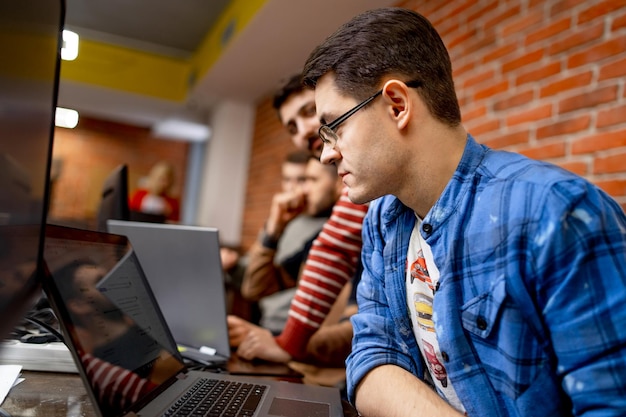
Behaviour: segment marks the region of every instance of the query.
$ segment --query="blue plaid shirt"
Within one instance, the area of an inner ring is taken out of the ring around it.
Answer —
[[[592,184],[562,169],[515,154],[487,149],[468,136],[465,152],[452,179],[423,222],[421,233],[430,246],[441,276],[434,298],[433,320],[448,375],[469,416],[626,416],[626,215],[612,199]],[[352,318],[354,329],[353,350],[347,361],[348,395],[353,403],[357,384],[371,369],[384,364],[395,364],[423,379],[425,367],[416,342],[407,308],[405,278],[407,248],[416,215],[394,197],[388,195],[372,203],[364,223],[362,257],[365,269],[358,290],[359,313]]]

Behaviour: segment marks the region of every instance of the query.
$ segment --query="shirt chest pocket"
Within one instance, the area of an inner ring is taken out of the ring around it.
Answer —
[[[464,329],[474,335],[482,339],[488,339],[492,331],[498,323],[499,316],[506,303],[506,283],[504,277],[497,280],[488,291],[470,300],[462,306],[462,321]]]
[[[494,389],[511,399],[516,400],[532,387],[542,386],[548,391],[552,382],[544,379],[549,368],[548,360],[532,329],[524,318],[521,310],[507,293],[506,286],[506,278],[503,276],[495,281],[485,292],[469,300],[461,307],[462,324],[469,337],[478,361],[488,375]]]

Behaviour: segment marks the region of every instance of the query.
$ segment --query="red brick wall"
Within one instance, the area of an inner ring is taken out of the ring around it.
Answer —
[[[425,2],[407,1],[400,4],[423,12],[440,31],[449,49],[455,72],[455,80],[466,127],[479,141],[493,147],[517,151],[534,158],[549,161],[584,176],[604,189],[626,207],[626,95],[624,79],[626,72],[626,3],[622,1],[587,1],[573,0],[555,1],[531,0],[527,2],[505,1]]]
[[[187,143],[158,139],[150,135],[149,129],[81,117],[79,124],[75,129],[56,128],[53,150],[53,160],[60,162],[60,170],[53,184],[49,215],[51,219],[80,226],[93,227],[100,198],[100,192],[103,182],[115,167],[123,163],[129,164],[129,193],[135,190],[139,179],[148,173],[153,164],[164,159],[172,163],[176,171],[176,182],[175,191],[180,197],[185,179],[188,148]]]
[[[626,209],[626,5],[625,1],[541,0],[516,1],[508,0],[406,0],[397,4],[423,13],[439,31],[450,52],[464,124],[477,140],[492,147],[516,151],[533,158],[552,162],[583,176],[602,187]],[[268,99],[258,109],[244,218],[242,244],[247,248],[265,219],[272,193],[278,189],[279,164],[289,145],[289,139],[279,126]]]
[[[281,164],[287,154],[295,149],[287,132],[279,122],[269,97],[258,106],[255,122],[254,136],[252,144],[242,230],[241,247],[246,251],[256,238],[269,212],[270,201],[273,194],[280,190]]]

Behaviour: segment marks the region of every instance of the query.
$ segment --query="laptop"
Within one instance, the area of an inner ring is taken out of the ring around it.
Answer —
[[[183,357],[207,366],[226,368],[230,374],[266,376],[303,377],[300,373],[285,364],[267,363],[258,359],[252,362],[240,359],[237,355],[231,355],[226,318],[227,314],[224,279],[219,252],[218,230],[210,227],[150,223],[118,220],[108,220],[109,232],[126,236],[131,243],[148,281]],[[176,282],[176,291],[172,290],[172,281]]]
[[[65,16],[65,2],[61,0],[35,1],[0,1],[0,48],[4,57],[0,63],[0,315],[0,339],[11,336],[15,326],[41,295],[39,272],[44,220],[50,192],[50,170],[59,74],[62,30]]]
[[[130,241],[168,325],[183,356],[206,365],[212,364],[217,365],[223,364],[229,359],[230,350],[226,317],[225,287],[220,255],[218,229],[206,227],[114,220],[107,220],[108,232],[126,236]]]
[[[234,415],[263,416],[305,417],[344,416],[339,391],[335,388],[299,384],[275,380],[190,370],[185,365],[132,247],[125,236],[49,225],[46,229],[44,256],[46,267],[44,287],[57,314],[66,340],[97,413],[100,417],[127,416],[142,416],[211,415],[211,409],[217,406],[231,410],[232,404],[211,395],[217,390],[224,388],[247,411]],[[200,414],[194,414],[193,407],[201,408]]]

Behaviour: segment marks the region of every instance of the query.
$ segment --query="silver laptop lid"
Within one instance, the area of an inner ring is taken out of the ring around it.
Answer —
[[[226,297],[224,277],[220,256],[219,234],[217,229],[208,227],[113,220],[107,222],[109,232],[127,236],[135,251],[170,329],[184,356],[194,359],[203,358],[194,354],[200,351],[216,355],[216,359],[228,359],[230,352],[226,319]]]

